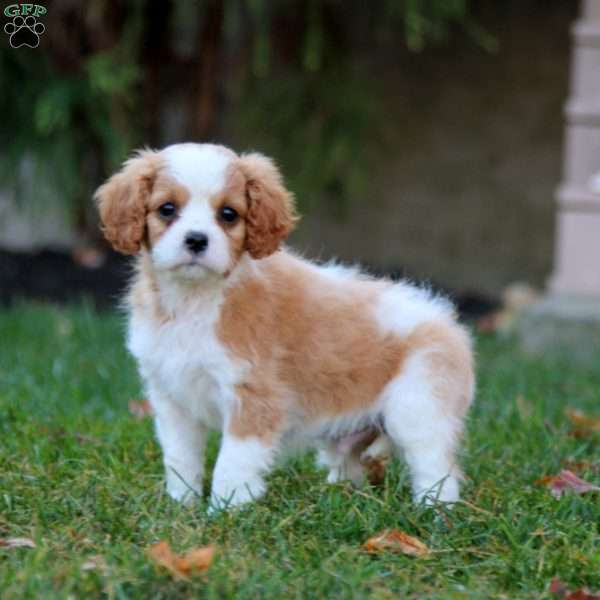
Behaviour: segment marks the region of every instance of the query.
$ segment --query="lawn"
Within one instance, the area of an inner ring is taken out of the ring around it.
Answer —
[[[356,492],[346,485],[327,485],[308,455],[287,463],[272,475],[266,498],[245,510],[209,517],[201,504],[189,510],[173,503],[164,493],[161,459],[150,420],[130,415],[127,402],[142,395],[133,363],[123,348],[122,317],[112,314],[100,316],[87,307],[64,309],[25,305],[0,313],[0,538],[25,537],[33,539],[37,548],[0,548],[0,595],[3,599],[44,598],[261,598],[546,598],[549,581],[557,575],[571,587],[600,588],[600,494],[579,496],[569,492],[557,501],[545,487],[533,484],[542,476],[555,474],[569,461],[599,463],[599,436],[573,437],[563,411],[568,405],[596,415],[600,414],[600,371],[580,370],[565,363],[525,360],[510,342],[488,337],[478,340],[478,397],[468,424],[463,461],[467,478],[463,502],[450,512],[412,506],[406,471],[396,462],[389,468],[383,485]],[[177,552],[208,543],[217,545],[216,559],[206,574],[179,582],[148,560],[147,549],[158,540],[168,540]],[[360,546],[368,537],[386,528],[397,528],[425,542],[433,552],[428,560],[390,553],[369,556]],[[577,474],[599,484],[600,474],[588,466]],[[209,455],[214,461],[218,440],[213,438]]]

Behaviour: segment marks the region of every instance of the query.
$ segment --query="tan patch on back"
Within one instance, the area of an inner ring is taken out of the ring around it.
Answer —
[[[243,173],[246,180],[246,190],[249,201],[246,219],[246,227],[245,248],[253,258],[259,259],[267,257],[277,251],[283,241],[293,229],[298,219],[296,215],[293,195],[285,187],[281,174],[272,160],[258,153],[251,153],[242,155],[237,163],[238,167]]]
[[[370,315],[373,299],[386,283],[319,281],[311,270],[299,261],[279,252],[261,263],[267,276],[248,278],[228,291],[218,327],[218,336],[237,355],[252,364],[248,388],[242,396],[239,415],[232,424],[232,430],[239,435],[268,435],[264,428],[279,427],[291,403],[295,402],[308,421],[363,410],[371,404],[394,375],[399,371],[407,349],[402,340],[393,335],[383,333]]]

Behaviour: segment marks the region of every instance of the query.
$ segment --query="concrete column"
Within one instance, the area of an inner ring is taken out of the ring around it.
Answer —
[[[600,349],[600,0],[583,0],[580,19],[574,24],[572,31],[574,46],[571,72],[570,95],[565,107],[566,125],[563,178],[557,193],[557,224],[554,271],[549,281],[546,297],[526,314],[521,323],[520,332],[524,349],[538,353],[554,348],[565,348],[571,356],[584,359],[589,358],[590,353]]]

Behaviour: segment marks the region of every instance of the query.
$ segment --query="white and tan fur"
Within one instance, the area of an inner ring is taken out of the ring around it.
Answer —
[[[279,247],[296,222],[293,201],[272,161],[259,154],[238,155],[224,147],[207,144],[178,144],[159,151],[141,151],[99,189],[96,194],[105,235],[118,251],[137,255],[137,271],[128,298],[129,319],[128,346],[137,361],[155,415],[157,435],[163,451],[168,493],[175,499],[188,502],[201,493],[206,435],[209,428],[222,431],[222,441],[213,476],[211,506],[240,505],[265,493],[265,476],[283,449],[300,446],[318,447],[320,462],[330,468],[329,481],[348,478],[358,483],[364,476],[361,454],[371,455],[389,446],[402,452],[409,466],[415,499],[458,501],[460,472],[455,458],[465,415],[473,397],[474,382],[470,341],[448,302],[408,283],[373,279],[356,270],[333,264],[317,265]],[[184,240],[190,232],[202,232],[208,245],[193,253]],[[175,214],[167,219],[158,212],[167,202],[175,206]],[[238,216],[232,223],[222,219],[232,208]]]

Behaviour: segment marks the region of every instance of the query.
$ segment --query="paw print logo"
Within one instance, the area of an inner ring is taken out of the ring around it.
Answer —
[[[9,42],[12,48],[18,48],[25,46],[32,48],[38,47],[40,40],[40,36],[45,32],[45,26],[32,15],[25,17],[19,16],[15,16],[12,21],[8,23],[4,26],[4,30],[9,36]]]

